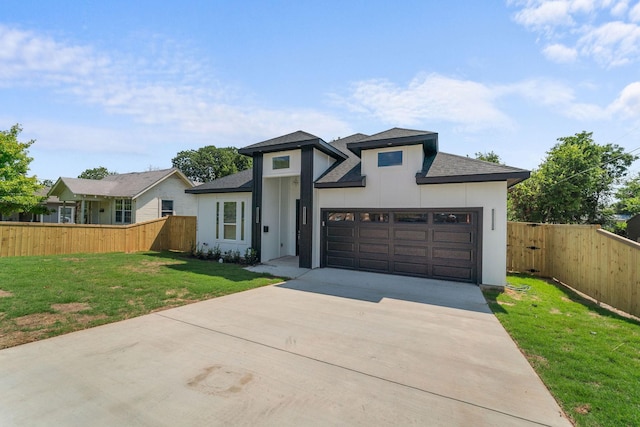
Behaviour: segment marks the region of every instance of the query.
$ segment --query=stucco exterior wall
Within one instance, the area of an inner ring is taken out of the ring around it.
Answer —
[[[212,248],[219,244],[221,251],[238,250],[243,257],[245,252],[251,245],[251,215],[252,209],[250,193],[226,193],[222,194],[201,194],[196,196],[197,202],[197,244],[202,245],[206,244],[205,247]],[[223,238],[222,230],[220,229],[216,238],[216,203],[220,203],[220,207],[225,201],[230,202],[245,203],[244,240],[240,241],[230,241]]]
[[[301,150],[290,150],[273,153],[265,153],[263,157],[263,178],[271,177],[286,176],[300,175],[301,167]],[[290,160],[290,167],[282,169],[273,169],[273,157],[289,156]]]
[[[320,208],[482,208],[482,284],[502,285],[506,284],[506,205],[507,191],[506,182],[494,182],[424,185],[416,185],[415,175],[422,165],[421,146],[409,146],[389,149],[362,151],[362,162],[363,172],[366,176],[366,188],[316,189],[317,199],[314,211],[314,242],[313,265],[317,268],[320,264],[320,252],[319,245],[321,233]],[[377,168],[377,151],[397,151],[398,149],[406,150],[403,154],[403,166]]]

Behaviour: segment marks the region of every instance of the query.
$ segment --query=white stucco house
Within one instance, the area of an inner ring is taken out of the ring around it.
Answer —
[[[124,225],[146,221],[169,215],[196,216],[196,196],[184,192],[194,185],[181,171],[175,168],[160,170],[109,175],[100,180],[60,177],[51,188],[48,195],[57,197],[62,204],[58,209],[58,222],[88,224]]]
[[[504,286],[506,277],[507,188],[529,177],[530,171],[439,152],[438,133],[395,128],[371,136],[357,134],[328,143],[313,135],[300,131],[241,148],[238,152],[253,157],[253,169],[185,190],[197,197],[198,241],[210,246],[219,245],[222,250],[245,250],[250,247],[258,250],[262,262],[285,256],[298,256],[300,268],[327,267],[353,269]]]

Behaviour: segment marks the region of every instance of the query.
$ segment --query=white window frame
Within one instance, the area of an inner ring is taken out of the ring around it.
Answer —
[[[122,199],[115,199],[114,204],[114,224],[131,224],[133,220],[133,203],[132,199],[120,198]],[[119,222],[117,218],[118,216],[118,212],[121,212],[121,219]],[[122,204],[122,208],[118,209],[118,204],[120,201]],[[126,213],[129,212],[129,221],[126,220]],[[127,201],[129,205],[129,209],[126,208]]]
[[[58,223],[68,223],[72,224],[74,223],[75,213],[75,207],[73,206],[59,206],[58,211]],[[67,222],[65,222],[61,219],[63,219],[63,210],[70,210],[70,216],[68,217],[71,219]]]
[[[247,233],[245,229],[247,225],[246,216],[249,213],[247,208],[248,204],[246,200],[240,199],[227,199],[223,200],[219,200],[216,204],[216,239],[221,241],[230,242],[246,242]],[[235,203],[235,222],[226,222],[224,214],[225,204]],[[235,239],[225,238],[225,226],[231,226],[235,226]]]
[[[176,214],[174,208],[175,204],[174,200],[170,199],[161,199],[160,203],[161,211],[160,213],[162,218],[163,217],[172,215]],[[171,204],[171,209],[164,209],[164,203],[166,202],[170,202]]]

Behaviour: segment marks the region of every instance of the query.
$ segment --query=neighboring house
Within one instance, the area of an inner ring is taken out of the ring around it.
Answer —
[[[217,245],[223,250],[258,249],[262,262],[288,255],[299,256],[299,266],[305,268],[328,267],[354,269],[478,283],[504,285],[506,280],[507,188],[529,177],[529,171],[440,152],[437,133],[396,128],[371,136],[358,134],[329,143],[311,134],[300,131],[245,147],[238,152],[253,157],[253,169],[197,186],[185,191],[198,197],[198,241],[211,247]]]
[[[627,234],[627,238],[640,243],[640,214],[638,214],[627,220],[627,228],[626,230]]]
[[[193,195],[184,192],[194,186],[191,182],[179,169],[170,169],[110,175],[100,180],[73,178],[59,178],[49,192],[49,196],[57,196],[63,204],[59,222],[69,222],[87,224],[130,224],[158,218],[168,215],[181,215],[194,216],[196,212],[196,201]]]
[[[0,214],[0,220],[3,221],[37,222],[46,223],[57,223],[61,214],[60,208],[62,207],[63,203],[55,196],[49,196],[43,204],[48,209],[49,213],[45,214],[24,213],[16,213],[8,215],[4,215]],[[44,187],[35,193],[39,196],[47,196],[50,189],[49,187]]]

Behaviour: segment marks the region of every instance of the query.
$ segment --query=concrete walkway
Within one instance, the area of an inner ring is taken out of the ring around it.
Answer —
[[[253,425],[278,426],[334,425],[399,426],[570,426],[558,406],[486,305],[478,287],[472,285],[329,269],[307,271],[293,281],[227,296],[0,351],[0,426],[23,426],[170,426]]]

